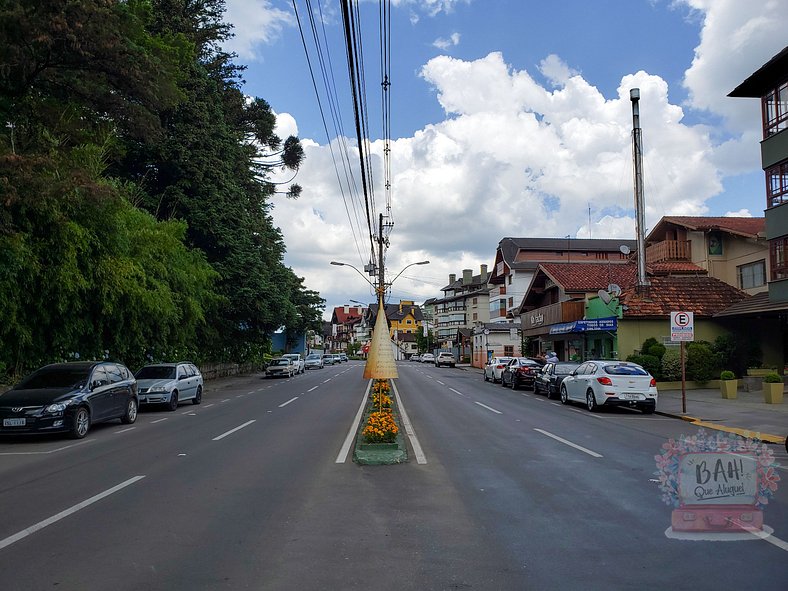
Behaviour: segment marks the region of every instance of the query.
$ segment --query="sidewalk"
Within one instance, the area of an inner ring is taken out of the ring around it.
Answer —
[[[682,397],[681,390],[672,390],[660,391],[656,414],[687,420],[702,428],[735,433],[744,436],[753,436],[757,434],[762,441],[777,444],[783,444],[788,436],[788,395],[782,404],[777,405],[765,404],[761,391],[747,392],[739,391],[737,399],[733,400],[722,399],[719,389],[708,389],[686,390],[686,414],[682,413]],[[461,369],[481,373],[480,369],[472,367],[468,364],[456,364]]]
[[[749,392],[739,391],[737,399],[727,400],[722,398],[719,389],[709,389],[686,390],[686,414],[682,413],[682,395],[680,390],[660,391],[657,413],[678,418],[692,422],[700,427],[736,433],[745,436],[759,434],[759,438],[766,442],[780,444],[784,443],[788,432],[788,401],[778,405],[766,404],[761,391]]]

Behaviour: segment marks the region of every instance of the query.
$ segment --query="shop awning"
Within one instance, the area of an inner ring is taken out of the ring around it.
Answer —
[[[608,317],[595,319],[581,320],[565,323],[557,324],[550,327],[549,335],[560,334],[576,333],[598,331],[617,331],[617,317]]]

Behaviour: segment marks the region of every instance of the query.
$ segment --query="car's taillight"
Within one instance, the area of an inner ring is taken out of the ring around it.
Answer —
[[[497,364],[496,369],[503,369],[505,366],[501,364],[502,365],[498,365]]]
[[[597,380],[600,384],[609,386],[613,386],[612,381],[609,377],[604,376],[602,377],[598,377]]]
[[[655,378],[652,377],[650,381],[650,387],[656,387],[656,382]]]

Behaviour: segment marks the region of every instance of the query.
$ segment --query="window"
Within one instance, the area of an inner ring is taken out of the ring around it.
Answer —
[[[412,321],[409,319],[407,319],[406,322],[407,325],[412,324]]]
[[[111,383],[117,383],[123,381],[123,377],[121,371],[119,367],[113,364],[114,365],[106,365],[105,368],[108,377]]]
[[[770,240],[770,252],[771,274],[771,280],[775,280],[788,278],[788,235],[777,239]]]
[[[778,132],[788,128],[788,82],[784,82],[783,84],[764,95],[762,101],[762,111],[764,127],[763,134],[764,139],[765,139]]]
[[[478,319],[478,313],[475,313],[474,311],[473,316],[473,321],[479,320]]]
[[[766,169],[767,209],[788,202],[788,159],[771,167]]]
[[[739,288],[743,290],[759,287],[765,285],[766,281],[766,275],[765,260],[761,260],[753,263],[738,266],[737,271]]]
[[[478,303],[478,298],[473,298],[472,300],[472,304],[475,305],[479,304]]]
[[[504,355],[507,356],[513,356],[514,352],[514,348],[513,345],[505,345],[504,348]]]
[[[513,280],[513,276],[511,273],[508,277],[508,284],[511,285]]]

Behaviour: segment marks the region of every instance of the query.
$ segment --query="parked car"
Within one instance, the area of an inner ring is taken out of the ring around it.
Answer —
[[[172,363],[149,364],[139,369],[135,375],[138,386],[139,401],[141,405],[150,404],[165,404],[170,411],[176,410],[180,401],[191,400],[194,405],[201,403],[204,382],[200,371],[194,364],[186,362]]]
[[[455,367],[456,360],[451,352],[439,352],[435,360],[435,366],[440,367],[443,365],[447,365],[452,368]]]
[[[119,418],[124,425],[136,422],[138,407],[137,381],[127,367],[119,363],[99,361],[51,364],[38,369],[11,389],[0,395],[0,434],[67,432],[73,438],[80,439],[86,436],[92,424]]]
[[[409,360],[411,361],[418,362],[422,361],[421,360],[421,358],[419,354],[414,354],[412,355],[411,356]]]
[[[348,356],[345,354],[343,353],[339,355],[342,362],[348,362],[349,360]]]
[[[274,358],[265,370],[266,377],[280,377],[284,376],[289,378],[296,374],[298,370],[292,360],[292,359],[285,357],[281,357],[277,358]]]
[[[483,375],[484,381],[491,381],[495,383],[500,381],[503,370],[508,363],[512,360],[512,357],[505,356],[503,357],[493,357],[490,362],[485,366]]]
[[[654,413],[658,397],[655,379],[641,366],[630,362],[597,360],[584,362],[575,370],[565,377],[560,387],[560,395],[562,403],[567,404],[572,401],[584,402],[589,411],[596,411],[603,407],[624,406],[637,408],[648,414]]]
[[[324,367],[323,360],[323,355],[315,353],[307,355],[307,356],[304,362],[305,364],[305,369],[321,369]]]
[[[334,356],[331,354],[323,354],[322,358],[324,366],[327,365],[334,365],[335,361]]]
[[[513,389],[524,386],[533,390],[535,378],[543,367],[535,360],[523,357],[515,357],[506,365],[501,374],[501,383],[503,387],[509,386]]]
[[[561,383],[566,376],[579,367],[579,363],[569,362],[558,362],[556,363],[546,363],[536,378],[534,384],[534,391],[538,394],[546,394],[548,398],[559,397]]]
[[[342,361],[341,356],[340,354],[333,354],[334,362],[334,364],[341,364]]]
[[[425,353],[423,354],[422,354],[420,359],[422,363],[433,363],[435,362],[435,358],[434,354],[430,353]]]
[[[300,353],[293,353],[289,354],[283,354],[282,357],[290,358],[293,362],[296,367],[296,374],[304,373],[305,369],[305,361],[302,357]]]

